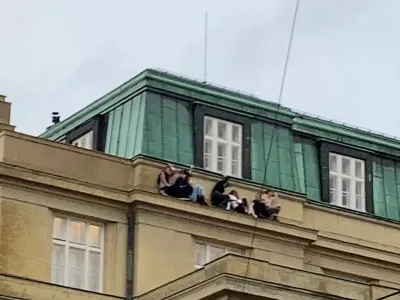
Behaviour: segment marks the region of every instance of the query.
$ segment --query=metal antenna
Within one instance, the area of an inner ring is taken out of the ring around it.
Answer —
[[[205,12],[205,20],[204,45],[204,73],[203,82],[206,83],[207,81],[207,58],[208,34],[208,12]]]
[[[278,104],[277,108],[275,112],[275,120],[278,116],[281,106],[283,93],[284,90],[286,77],[289,61],[292,45],[293,38],[296,26],[297,17],[300,3],[300,0],[297,0],[293,18],[289,40],[286,55],[285,62],[281,84],[280,89],[278,100]],[[270,159],[271,150],[277,125],[274,125],[271,136],[269,146],[267,157],[265,159],[265,167],[264,172],[263,185],[266,184],[266,178],[268,166]],[[244,293],[249,275],[250,269],[250,264],[252,252],[250,250],[249,253],[246,268],[244,281],[242,293]],[[256,236],[256,234],[254,231],[251,238],[251,245],[249,249],[253,249]],[[260,220],[255,218],[254,227],[257,228],[258,220]]]

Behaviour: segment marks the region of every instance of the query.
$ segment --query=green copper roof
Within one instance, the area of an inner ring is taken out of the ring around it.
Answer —
[[[231,110],[236,112],[266,119],[277,119],[290,125],[294,130],[323,136],[330,133],[358,140],[364,143],[371,143],[382,146],[383,151],[387,152],[387,148],[395,150],[395,154],[400,154],[400,140],[380,134],[338,123],[296,112],[290,108],[282,107],[273,102],[265,101],[251,95],[191,79],[166,72],[152,69],[147,69],[109,93],[84,108],[61,122],[51,127],[39,137],[56,140],[77,126],[97,115],[105,112],[131,99],[146,89],[157,89],[201,102]]]

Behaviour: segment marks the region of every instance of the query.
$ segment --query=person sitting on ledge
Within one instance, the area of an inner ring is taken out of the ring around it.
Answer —
[[[158,177],[157,182],[158,187],[160,192],[163,194],[162,188],[166,186],[172,185],[171,184],[173,180],[174,182],[179,174],[179,171],[174,168],[172,164],[167,164],[164,170],[161,171]]]
[[[211,202],[213,206],[220,207],[226,207],[230,198],[229,195],[224,194],[225,192],[225,187],[226,189],[229,185],[229,177],[224,177],[224,178],[216,183],[213,188],[211,194]]]
[[[258,193],[249,210],[249,214],[253,215],[254,217],[263,218],[267,218],[273,220],[277,220],[277,216],[282,208],[279,206],[275,207],[271,207],[273,201],[275,197],[276,199],[276,193],[271,190],[265,190],[264,192]]]
[[[166,195],[171,196],[177,198],[187,198],[192,201],[196,202],[203,205],[206,205],[204,194],[204,188],[197,184],[195,185],[192,184],[192,167],[188,170],[173,171],[172,176],[167,173],[169,180],[165,180],[163,185],[160,189],[161,193],[165,193]],[[164,169],[161,173],[159,177],[161,183],[163,178],[162,173],[166,171]]]
[[[240,199],[238,194],[236,190],[232,190],[229,194],[229,200],[226,207],[227,210],[231,210],[231,209],[239,213],[246,214],[248,211],[248,207],[247,200],[246,198]]]

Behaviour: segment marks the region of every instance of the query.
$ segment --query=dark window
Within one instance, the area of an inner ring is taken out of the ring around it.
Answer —
[[[320,161],[321,173],[322,201],[342,207],[365,212],[374,213],[373,203],[372,182],[372,165],[373,157],[370,153],[360,150],[348,147],[344,145],[332,143],[324,141],[320,141]]]
[[[97,116],[74,129],[67,134],[65,139],[67,143],[93,150],[104,151],[105,145],[107,120],[106,116],[102,115],[101,116]]]
[[[251,179],[251,119],[222,110],[197,104],[194,109],[195,163],[197,166],[208,169],[215,172],[247,179]]]

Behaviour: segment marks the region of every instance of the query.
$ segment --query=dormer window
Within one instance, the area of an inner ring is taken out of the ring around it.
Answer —
[[[322,197],[322,201],[341,207],[362,212],[374,213],[374,209],[372,187],[372,155],[367,152],[340,144],[326,141],[321,141],[320,146]]]
[[[77,127],[66,135],[65,142],[74,146],[83,148],[91,150],[104,151],[105,141],[106,123],[106,119],[104,115],[99,115],[81,125]]]
[[[252,121],[250,118],[230,112],[201,105],[197,105],[194,112],[194,120],[195,126],[194,130],[195,142],[195,165],[216,173],[247,179],[251,179],[251,125]]]
[[[204,149],[203,164],[204,168],[212,171],[237,177],[241,177],[242,151],[242,125],[206,116],[204,119]]]
[[[347,156],[341,155],[334,153],[329,153],[329,170],[330,202],[333,204],[349,208],[356,210],[365,211],[365,166],[365,162],[362,160]]]
[[[93,131],[91,130],[78,138],[72,141],[71,144],[75,146],[91,150],[93,149]]]

